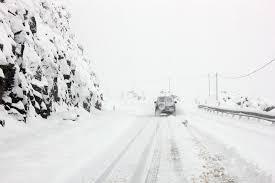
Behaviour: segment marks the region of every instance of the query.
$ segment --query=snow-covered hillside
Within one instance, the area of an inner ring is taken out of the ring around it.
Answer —
[[[57,0],[1,0],[0,3],[0,113],[6,113],[13,114],[21,120],[25,120],[30,113],[38,114],[45,118],[58,109],[65,109],[71,107],[82,107],[89,111],[94,107],[101,108],[102,94],[99,87],[99,83],[93,69],[91,61],[86,58],[82,47],[77,42],[73,34],[70,29],[70,14],[62,3]]]

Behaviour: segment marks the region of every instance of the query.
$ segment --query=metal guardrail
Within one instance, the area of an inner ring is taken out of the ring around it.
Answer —
[[[266,114],[254,112],[247,111],[241,110],[236,110],[228,109],[217,107],[212,107],[204,105],[198,105],[198,108],[203,109],[210,111],[214,111],[223,113],[235,115],[242,116],[250,118],[250,117],[252,118],[264,120],[271,122],[273,123],[271,124],[275,124],[275,116],[273,115]]]

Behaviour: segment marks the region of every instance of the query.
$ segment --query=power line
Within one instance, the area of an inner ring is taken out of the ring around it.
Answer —
[[[249,73],[243,75],[237,76],[224,76],[220,75],[221,78],[228,79],[239,79],[243,78],[248,77],[260,71],[266,67],[274,62],[275,62],[275,59],[272,60],[266,63],[262,66],[254,70]]]

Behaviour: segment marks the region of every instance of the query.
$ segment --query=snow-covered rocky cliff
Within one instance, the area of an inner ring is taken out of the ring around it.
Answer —
[[[38,114],[45,118],[61,107],[82,107],[89,111],[94,107],[101,108],[102,94],[99,87],[99,83],[93,69],[91,61],[86,58],[82,47],[77,42],[73,34],[70,29],[70,14],[61,2],[57,0],[0,0],[0,113],[3,112],[13,114],[22,120],[26,120],[26,117],[31,113]]]

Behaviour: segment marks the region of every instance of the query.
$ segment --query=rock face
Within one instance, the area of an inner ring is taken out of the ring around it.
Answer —
[[[16,115],[25,120],[30,111],[34,111],[43,117],[46,118],[60,106],[69,107],[82,107],[89,111],[94,107],[101,109],[102,94],[99,87],[99,83],[93,70],[91,61],[86,58],[83,52],[83,48],[77,42],[70,29],[70,14],[64,6],[57,0],[4,0],[0,2],[0,105],[4,106],[8,112]]]

